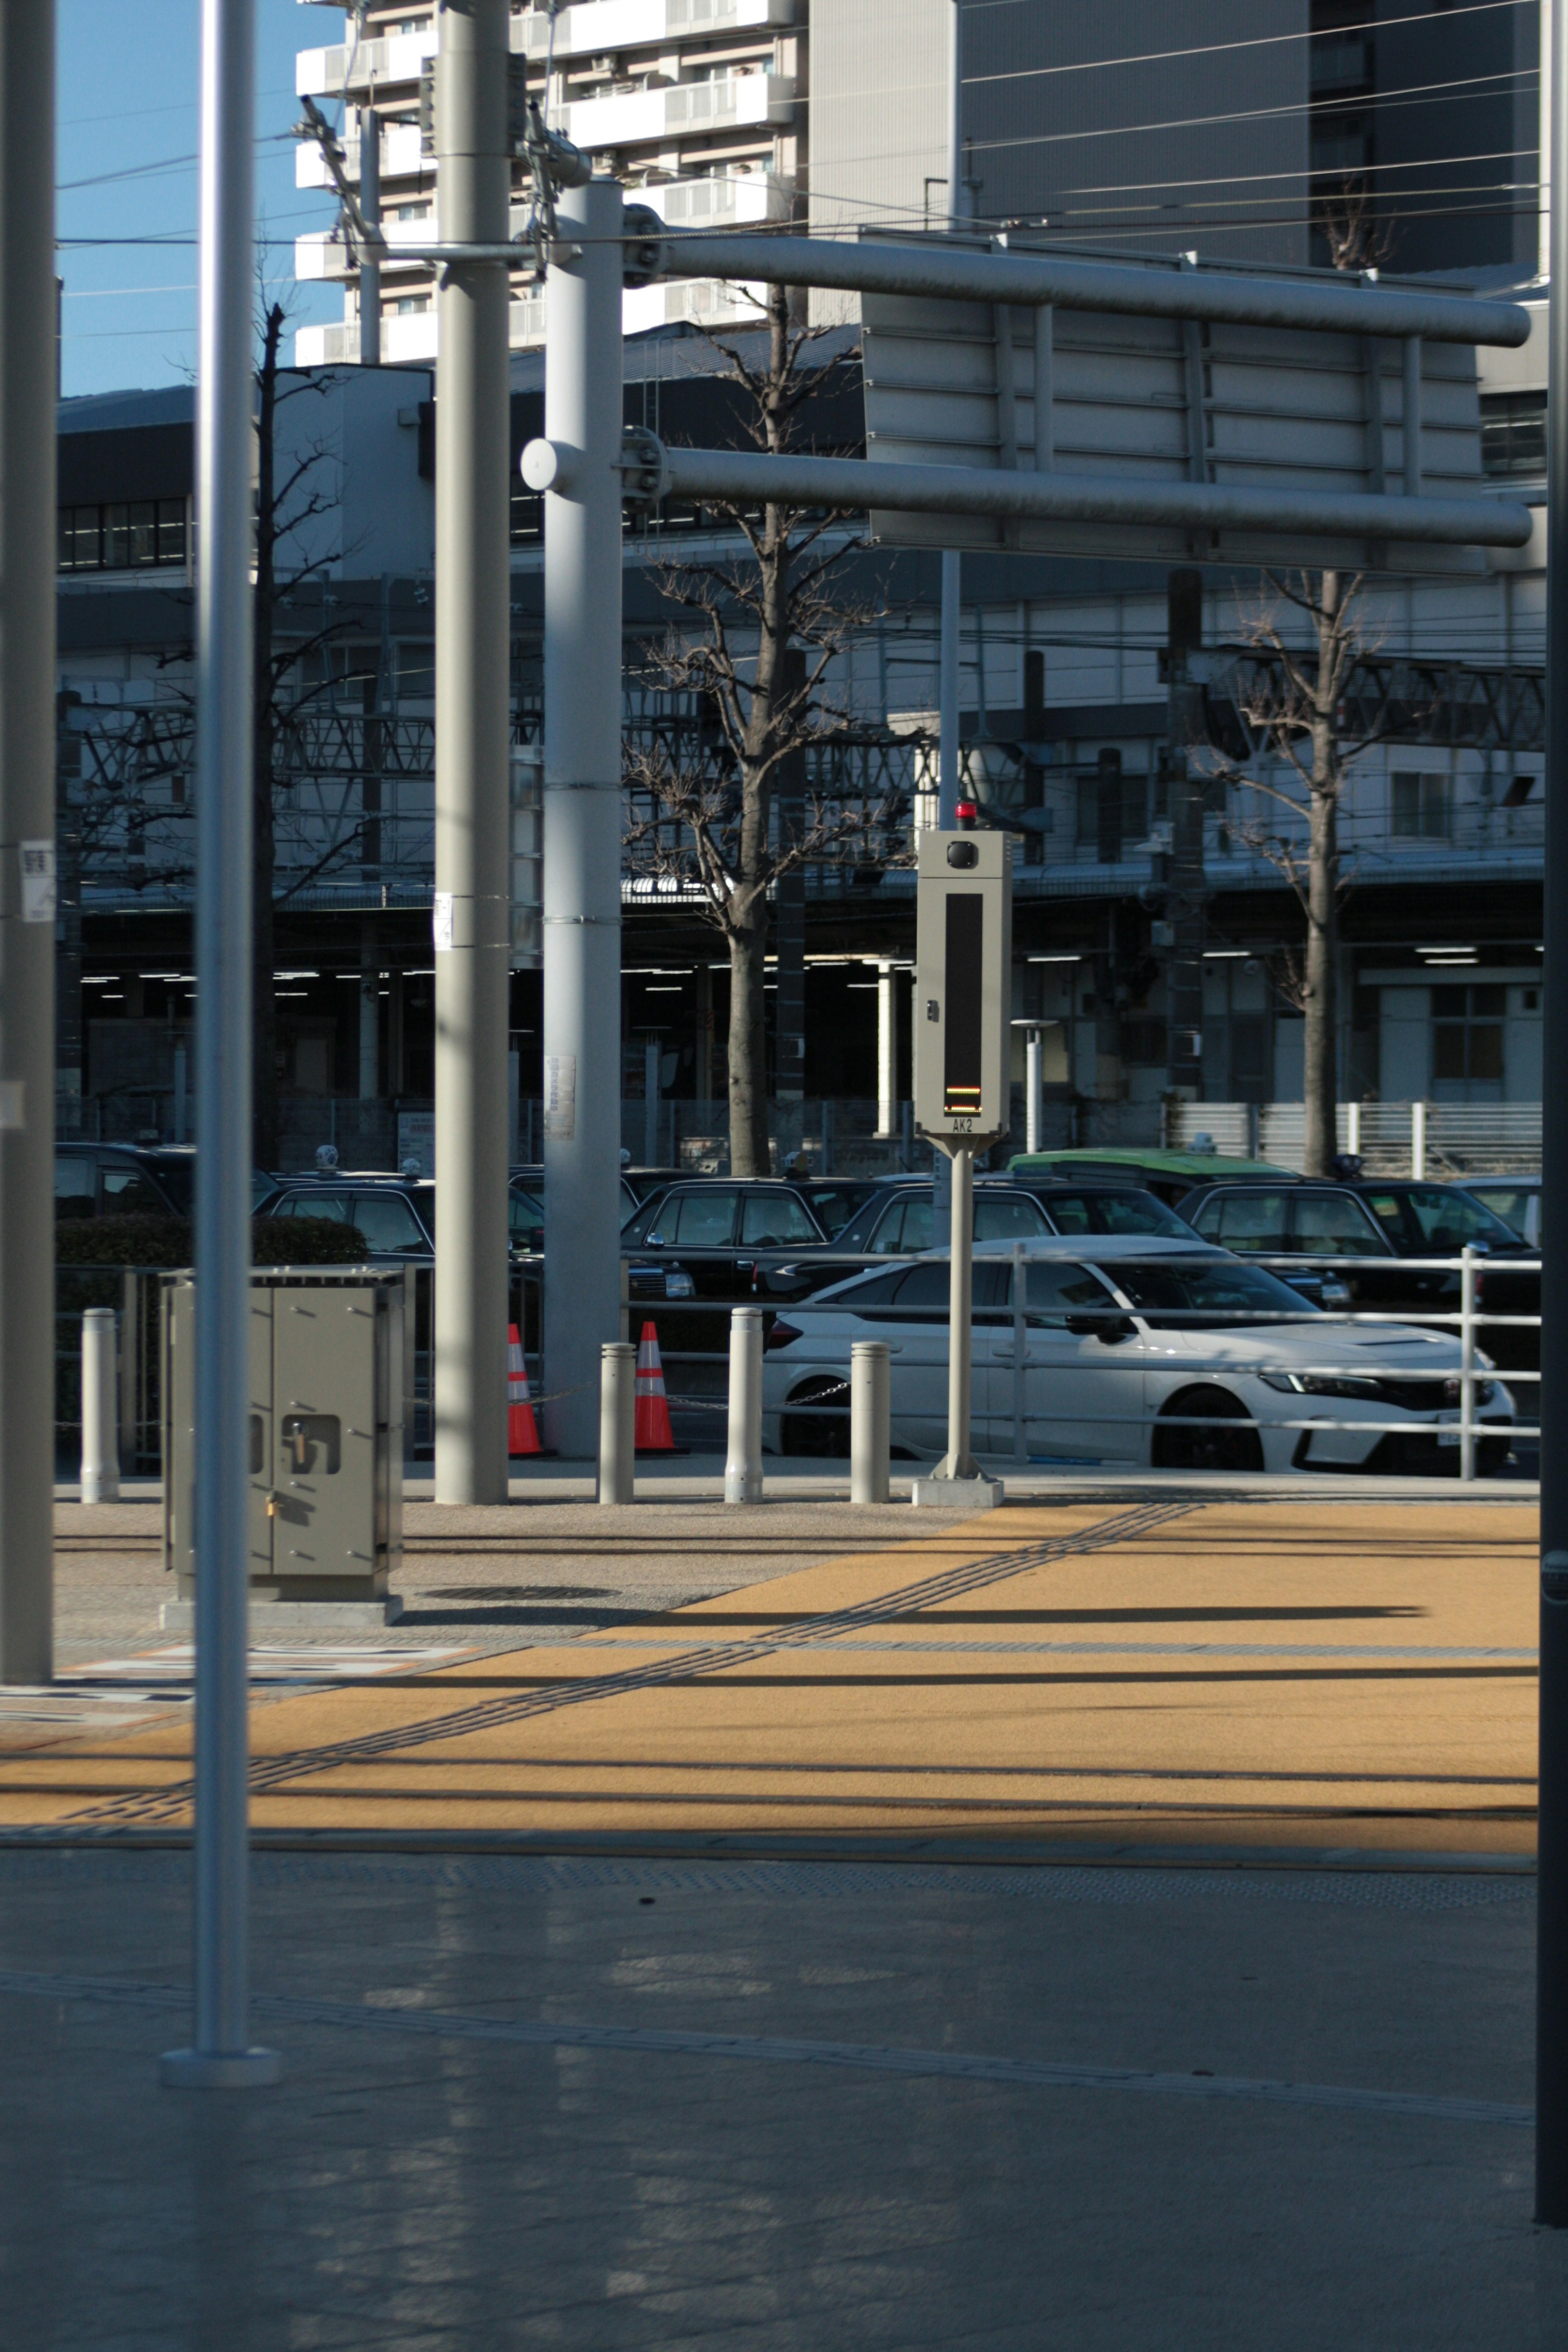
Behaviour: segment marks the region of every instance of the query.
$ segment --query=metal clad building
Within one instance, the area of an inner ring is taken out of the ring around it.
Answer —
[[[1200,12],[1174,12],[1156,0],[1098,0],[1092,8],[1037,0],[1034,5],[964,7],[964,101],[972,212],[980,222],[1047,223],[1052,237],[1279,266],[1308,261],[1309,0],[1213,0]],[[946,206],[948,0],[813,0],[810,159],[812,226],[939,225]]]

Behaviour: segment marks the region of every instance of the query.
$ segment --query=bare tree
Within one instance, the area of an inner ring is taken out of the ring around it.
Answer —
[[[692,759],[679,740],[628,751],[626,776],[636,811],[626,841],[635,868],[692,890],[728,945],[731,976],[728,1067],[731,1167],[741,1176],[768,1172],[764,984],[770,887],[800,866],[887,852],[884,833],[897,819],[890,800],[873,810],[803,794],[798,784],[810,748],[843,730],[847,714],[831,709],[824,688],[836,658],[868,616],[838,595],[836,575],[848,550],[837,537],[843,515],[768,504],[760,511],[715,502],[713,509],[745,542],[736,559],[665,563],[658,574],[661,593],[682,616],[649,656],[647,675],[658,692],[708,717],[716,739],[713,760]],[[757,448],[783,454],[807,438],[823,372],[810,352],[825,332],[792,319],[789,291],[775,287],[766,296],[766,354],[755,355],[710,331],[707,339],[721,362],[716,379],[736,387],[741,427]]]
[[[1373,192],[1365,179],[1353,176],[1321,194],[1313,206],[1313,224],[1327,246],[1330,262],[1334,268],[1352,274],[1379,268],[1388,261],[1396,240],[1394,229],[1377,217]]]
[[[1255,759],[1273,755],[1288,771],[1284,782],[1269,782],[1211,752],[1209,772],[1287,814],[1232,817],[1230,832],[1279,871],[1295,894],[1306,920],[1300,953],[1286,952],[1275,982],[1304,1017],[1305,1173],[1331,1175],[1337,1150],[1337,991],[1340,907],[1351,879],[1343,862],[1338,823],[1351,764],[1383,735],[1379,721],[1359,735],[1347,732],[1348,691],[1354,668],[1372,645],[1355,613],[1363,579],[1329,571],[1280,580],[1266,573],[1257,609],[1242,617],[1244,638],[1253,658],[1240,663],[1236,705],[1255,743]],[[1305,617],[1309,635],[1305,647],[1286,633],[1287,608]]]

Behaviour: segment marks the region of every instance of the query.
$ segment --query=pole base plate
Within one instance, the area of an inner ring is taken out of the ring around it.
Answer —
[[[279,2081],[282,2070],[280,2053],[260,2046],[232,2053],[206,2053],[190,2048],[167,2052],[159,2060],[159,2078],[163,2086],[191,2089],[244,2089],[271,2086]]]
[[[911,1501],[914,1505],[977,1512],[999,1507],[1005,1501],[1003,1481],[981,1475],[955,1478],[934,1476],[918,1477],[912,1482]]]

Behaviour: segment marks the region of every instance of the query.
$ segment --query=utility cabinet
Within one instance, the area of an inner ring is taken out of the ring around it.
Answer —
[[[249,1297],[249,1446],[248,1577],[253,1598],[280,1601],[382,1601],[402,1554],[405,1273],[353,1267],[343,1271],[255,1272]],[[195,1281],[188,1273],[163,1277],[162,1319],[165,1569],[176,1576],[181,1600],[195,1598],[194,1516],[195,1387],[194,1358]]]

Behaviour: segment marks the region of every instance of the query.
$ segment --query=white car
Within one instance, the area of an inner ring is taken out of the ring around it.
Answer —
[[[1067,1465],[1283,1471],[1289,1469],[1428,1471],[1458,1465],[1460,1344],[1452,1333],[1370,1318],[1351,1321],[1321,1313],[1266,1271],[1204,1243],[1125,1235],[1042,1238],[975,1246],[972,1438],[975,1453]],[[945,1451],[950,1269],[945,1254],[931,1255],[848,1280],[782,1314],[767,1335],[763,1388],[764,1446],[786,1454],[847,1454],[849,1353],[854,1340],[885,1340],[891,1352],[891,1443],[907,1456]],[[1501,1469],[1514,1403],[1502,1383],[1482,1377],[1474,1387],[1478,1469]]]

